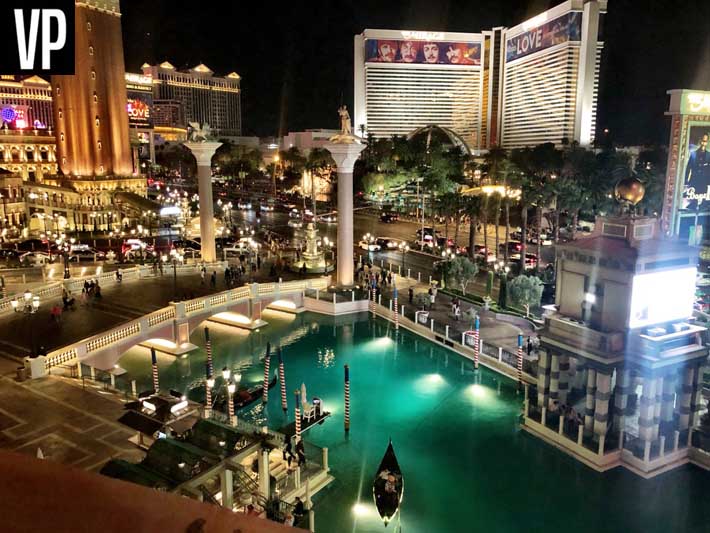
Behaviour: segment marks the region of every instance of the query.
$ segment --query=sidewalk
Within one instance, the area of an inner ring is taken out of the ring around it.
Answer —
[[[521,327],[495,319],[495,312],[479,309],[478,313],[480,320],[480,337],[485,343],[500,347],[509,352],[516,353],[518,348],[517,339],[519,334],[523,334],[525,343],[528,337],[537,337],[532,327]],[[429,309],[429,319],[433,319],[437,330],[445,331],[445,325],[449,325],[449,337],[460,342],[462,333],[471,329],[471,323],[463,318],[457,322],[451,314],[451,308],[452,297],[438,290],[433,308]],[[398,300],[400,307],[404,304],[406,316],[414,321],[415,308],[414,303],[410,303],[408,292],[409,287],[413,287],[415,296],[421,293],[427,294],[429,287],[428,283],[420,283],[413,279],[400,276],[396,276],[396,283],[398,291]],[[394,292],[389,284],[382,288],[382,305],[388,307]],[[462,315],[472,307],[477,307],[465,301],[460,302]],[[374,267],[375,271],[381,271],[381,267]]]

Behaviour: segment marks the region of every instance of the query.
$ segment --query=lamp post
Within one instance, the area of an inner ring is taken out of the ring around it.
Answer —
[[[399,249],[402,254],[402,272],[406,272],[405,266],[406,254],[410,249],[409,245],[404,242],[400,242],[398,246]]]
[[[32,356],[36,353],[35,346],[35,337],[32,333],[33,327],[32,317],[36,314],[40,306],[40,300],[39,296],[33,295],[32,291],[26,290],[23,295],[23,299],[16,298],[11,301],[11,306],[14,312],[19,313],[23,313],[27,317],[29,330],[28,335],[30,339],[30,350]]]
[[[494,269],[500,277],[499,296],[498,300],[498,304],[500,308],[506,308],[507,292],[507,276],[511,268],[501,261],[494,264]]]
[[[448,265],[450,260],[454,254],[451,250],[447,248],[446,250],[442,251],[442,257],[444,261],[444,268],[442,274],[442,288],[446,287],[445,286],[445,280],[447,276],[448,269]]]

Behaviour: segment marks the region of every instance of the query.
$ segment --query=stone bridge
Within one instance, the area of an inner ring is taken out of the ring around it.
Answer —
[[[309,289],[324,289],[328,287],[329,277],[315,279],[261,284],[253,284],[190,300],[172,303],[168,306],[152,313],[49,353],[44,362],[46,371],[58,365],[74,365],[80,362],[102,370],[110,370],[127,350],[136,345],[151,342],[174,350],[189,345],[190,334],[205,320],[224,313],[229,313],[227,320],[240,327],[259,326],[261,319],[261,311],[268,307],[287,310],[304,308],[304,292]]]

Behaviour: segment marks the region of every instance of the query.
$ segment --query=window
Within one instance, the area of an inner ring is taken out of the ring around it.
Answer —
[[[100,125],[100,120],[98,114],[95,118],[95,123],[96,127],[99,127]]]
[[[96,74],[95,70],[92,69],[91,72],[91,78],[92,80],[96,80]]]
[[[56,86],[56,92],[57,96],[60,96],[61,94],[61,88],[60,86]]]
[[[58,118],[61,119],[63,118],[63,110],[60,108],[58,111]]]
[[[98,103],[98,96],[96,92],[94,92],[93,95],[93,99],[94,103]]]
[[[92,27],[91,22],[87,22],[87,31],[92,31]]]
[[[64,132],[61,132],[60,135],[60,141],[64,142],[65,139]]]
[[[103,173],[104,171],[104,166],[102,165],[100,165],[99,170],[100,173]]]
[[[100,139],[97,143],[98,150],[101,150],[102,148],[102,142]]]
[[[89,55],[93,56],[94,54],[94,47],[90,45],[89,48]]]

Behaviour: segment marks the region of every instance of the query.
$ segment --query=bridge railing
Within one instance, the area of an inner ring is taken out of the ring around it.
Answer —
[[[304,292],[314,287],[327,288],[330,278],[319,278],[282,283],[254,284],[186,301],[174,303],[147,315],[115,327],[109,330],[81,340],[71,345],[54,350],[47,355],[44,367],[48,370],[55,366],[75,363],[90,354],[122,341],[142,337],[147,340],[151,332],[163,327],[168,322],[201,314],[213,308],[218,312],[221,307],[225,307],[244,300]],[[60,294],[62,286],[58,283],[57,287],[47,288]]]

